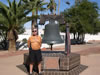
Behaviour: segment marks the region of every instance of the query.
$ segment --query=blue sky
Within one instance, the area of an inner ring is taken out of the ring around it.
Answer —
[[[73,4],[74,6],[75,0],[61,0],[60,8],[60,12],[66,10],[64,9],[70,8]],[[98,5],[100,9],[100,0],[88,0],[92,2],[96,2]],[[27,22],[24,26],[26,28],[30,28],[31,26],[31,22]],[[0,2],[4,2],[3,3],[8,5],[7,0],[0,0]],[[45,13],[46,14],[51,13],[49,12],[43,11],[45,12],[39,12],[43,14]],[[70,3],[70,5],[68,5],[64,2],[69,1]],[[60,0],[55,0],[55,1],[57,4],[58,6],[58,1]],[[49,0],[44,0],[45,2],[49,2]],[[12,0],[11,0],[9,1],[14,1]],[[17,0],[15,1],[20,1],[18,0]],[[31,15],[30,13],[29,15]],[[58,10],[58,9],[57,8],[57,10]],[[56,11],[56,13],[57,13],[57,12]]]

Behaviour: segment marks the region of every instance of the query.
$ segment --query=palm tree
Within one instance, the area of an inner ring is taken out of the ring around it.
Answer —
[[[55,4],[54,0],[50,0],[50,2],[47,6],[49,10],[50,9],[51,14],[55,14],[56,10],[56,2]],[[53,10],[54,10],[54,11],[53,12]]]
[[[83,0],[75,0],[75,5],[79,5],[79,3]]]
[[[2,28],[6,29],[7,34],[7,38],[9,41],[9,46],[8,50],[11,51],[16,51],[16,41],[18,37],[18,31],[20,28],[21,27],[25,24],[23,23],[27,23],[26,22],[31,20],[33,17],[29,17],[25,16],[30,12],[31,12],[31,8],[30,10],[26,10],[28,9],[27,6],[28,5],[30,4],[26,3],[28,4],[21,4],[21,0],[17,3],[16,0],[13,0],[13,2],[10,2],[10,0],[7,0],[9,5],[8,6],[4,4],[1,2],[0,3],[0,24],[2,24],[2,26],[0,26],[0,28]]]
[[[59,14],[60,2],[60,0],[59,0],[58,7],[58,14]]]
[[[29,2],[31,3],[32,1],[34,4],[29,6],[29,9],[32,9],[32,16],[36,15],[37,16],[38,15],[38,11],[42,11],[47,9],[42,6],[47,4],[48,3],[44,3],[43,0],[22,0],[25,4]],[[32,21],[31,30],[34,28],[37,23],[37,19],[33,19]]]

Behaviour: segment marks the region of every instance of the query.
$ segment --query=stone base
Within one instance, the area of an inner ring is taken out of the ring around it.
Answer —
[[[71,53],[67,56],[61,57],[59,61],[59,66],[60,64],[59,68],[60,66],[60,70],[70,70],[80,65],[80,55],[79,54]]]
[[[80,73],[87,68],[87,66],[81,65],[80,65],[76,67],[71,70],[67,71],[43,71],[42,75],[79,75],[79,73]]]
[[[69,55],[65,55],[67,54],[62,51],[42,51],[43,60],[42,63],[42,68],[41,66],[43,73],[42,75],[79,75],[80,71],[79,73],[80,59],[80,55],[79,54],[71,53]],[[24,64],[29,64],[28,54],[24,54]],[[48,65],[45,65],[49,63],[50,66],[50,64],[54,67],[48,67]],[[54,60],[52,62],[47,62],[46,60]],[[57,65],[56,66],[56,67],[53,66]],[[53,63],[56,62],[55,64]]]

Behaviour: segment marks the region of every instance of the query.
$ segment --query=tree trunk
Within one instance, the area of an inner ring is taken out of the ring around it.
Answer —
[[[38,15],[38,9],[36,9],[36,15]],[[36,23],[37,25],[37,19],[38,21],[37,17],[35,21]],[[37,32],[39,29],[38,28],[38,24],[37,27]],[[37,34],[39,34],[38,31]]]
[[[32,31],[36,24],[36,20],[34,18],[32,21],[31,29],[31,33],[32,35]],[[32,13],[32,16],[34,16],[34,10]]]
[[[56,13],[56,9],[54,5],[54,10],[53,14],[55,15]]]
[[[59,11],[60,7],[60,0],[59,0],[58,7],[58,16],[60,13]]]
[[[78,32],[77,36],[77,40],[81,39],[80,38],[80,34]]]
[[[38,9],[36,9],[36,15],[38,15]],[[37,25],[37,17],[35,21],[36,23]]]
[[[33,31],[33,27],[34,28],[36,23],[34,18],[32,21],[32,24],[31,28]]]
[[[16,51],[16,46],[14,38],[13,40],[9,40],[9,46],[8,50],[11,52]]]
[[[86,34],[82,34],[82,43],[84,43],[85,35]]]
[[[73,39],[75,40],[76,38],[75,37],[75,33],[73,33],[74,37]]]
[[[16,44],[15,37],[13,31],[14,30],[10,30],[8,33],[8,36],[9,46],[8,50],[11,52],[16,51]]]
[[[55,1],[53,0],[53,6],[52,4],[53,8],[53,12],[52,13],[53,15],[57,13],[56,12]]]

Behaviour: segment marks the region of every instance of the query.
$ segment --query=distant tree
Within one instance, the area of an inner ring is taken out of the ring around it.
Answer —
[[[28,7],[29,10],[32,9],[32,16],[37,15],[38,15],[38,11],[43,11],[47,9],[43,6],[47,4],[47,3],[43,1],[45,0],[22,0],[22,2],[26,4],[28,3],[32,3],[34,4],[30,4]],[[31,30],[34,28],[37,23],[37,19],[36,18],[32,20]]]
[[[56,4],[54,0],[50,0],[49,4],[47,6],[48,9],[50,9],[51,14],[55,14],[56,10]]]
[[[86,33],[92,34],[95,34],[99,32],[99,28],[97,31],[97,26],[100,27],[100,21],[98,17],[99,17],[98,8],[99,10],[97,3],[93,2],[89,2],[88,0],[82,0],[80,3],[80,4],[72,6],[70,9],[64,11],[62,14],[64,14],[65,18],[65,20],[69,23],[70,27],[70,32],[73,33],[74,37],[74,39],[81,40],[83,43],[84,39]]]
[[[13,2],[10,2],[10,0],[7,0],[9,5],[3,4],[4,3],[0,2],[0,22],[1,26],[0,24],[0,29],[6,31],[7,35],[7,38],[9,42],[9,46],[8,50],[11,51],[16,51],[16,41],[18,38],[18,32],[19,32],[23,31],[19,29],[23,29],[24,24],[29,21],[32,20],[33,16],[31,17],[25,16],[33,9],[27,10],[28,8],[26,7],[30,4],[26,3],[28,4],[21,4],[21,0],[17,3],[16,0],[13,0]]]
[[[75,0],[75,4],[76,6],[79,5],[82,0]]]

